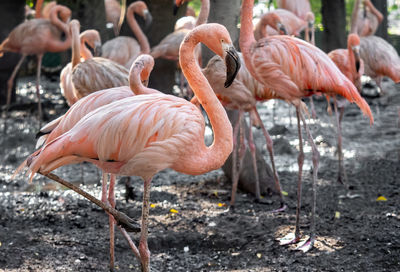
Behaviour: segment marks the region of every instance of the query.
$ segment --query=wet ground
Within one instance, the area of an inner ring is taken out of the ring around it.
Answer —
[[[317,120],[311,120],[311,129],[321,155],[321,160],[318,178],[317,221],[317,241],[314,249],[305,254],[291,247],[281,246],[276,240],[294,230],[295,218],[298,143],[293,110],[283,103],[277,103],[273,112],[273,102],[258,106],[267,128],[281,128],[275,137],[277,166],[289,209],[280,215],[268,212],[279,206],[277,196],[272,196],[270,205],[255,203],[252,195],[239,191],[235,213],[226,213],[231,186],[221,169],[201,176],[187,176],[167,169],[156,175],[152,182],[149,243],[152,271],[400,271],[400,131],[398,127],[398,110],[400,106],[400,90],[388,81],[383,84],[386,93],[383,97],[368,99],[376,121],[372,127],[354,104],[346,109],[343,124],[345,162],[349,180],[347,187],[337,183],[336,137],[333,119],[326,112],[326,102],[322,99],[316,100]],[[13,170],[34,150],[37,121],[35,117],[36,112],[33,78],[25,78],[19,81],[18,104],[29,108],[13,107],[9,120],[1,119],[0,156],[0,271],[108,271],[108,218],[102,210],[68,190],[42,177],[37,177],[30,185],[22,174],[11,181]],[[63,167],[55,173],[78,184],[83,182],[82,188],[100,197],[100,173],[90,164]],[[118,183],[116,196],[118,209],[139,221],[141,212],[142,181],[134,179],[133,185],[136,198],[126,203],[124,181]],[[311,148],[306,144],[306,155],[301,226],[304,235],[309,234],[311,203]],[[43,95],[48,119],[52,119],[66,111],[56,80],[43,82]],[[116,271],[141,271],[138,263],[121,234],[116,229]],[[257,144],[268,161],[261,132],[255,130]],[[132,234],[133,240],[138,241],[138,234]]]

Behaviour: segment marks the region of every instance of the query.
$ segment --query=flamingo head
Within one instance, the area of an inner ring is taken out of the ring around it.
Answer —
[[[71,18],[71,11],[68,7],[61,5],[55,5],[55,6],[51,8],[50,13],[54,13],[58,14],[59,18],[65,23],[69,23],[69,22]]]
[[[268,25],[275,29],[275,30],[279,32],[280,35],[286,35],[288,34],[286,28],[281,21],[280,17],[275,13],[273,12],[269,12],[265,14],[261,19],[262,20],[264,25]]]
[[[358,72],[360,68],[360,39],[358,35],[353,33],[348,36],[348,48],[350,48],[354,54],[355,60],[356,71]]]
[[[134,2],[134,12],[143,18],[145,22],[145,26],[143,27],[146,29],[151,25],[153,18],[152,20],[152,16],[148,9],[148,8],[145,2],[141,1],[136,1],[138,2]]]
[[[94,53],[93,55],[96,56],[101,56],[102,52],[102,47],[101,38],[99,32],[96,30],[90,29],[92,30],[87,30],[81,33],[80,36],[81,42],[82,40],[85,44],[87,46],[92,49],[93,49]]]

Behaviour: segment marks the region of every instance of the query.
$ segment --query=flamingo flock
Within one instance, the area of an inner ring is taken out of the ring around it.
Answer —
[[[17,26],[0,45],[0,53],[17,52],[22,55],[8,82],[8,104],[10,104],[12,84],[19,68],[27,55],[37,55],[38,61],[36,84],[40,119],[42,115],[39,87],[41,59],[45,52],[57,52],[72,49],[71,62],[65,66],[60,75],[60,87],[70,109],[66,113],[40,129],[37,149],[21,163],[14,175],[27,169],[31,182],[37,174],[47,175],[56,169],[71,164],[86,162],[93,164],[103,171],[101,202],[112,207],[116,207],[115,190],[116,176],[140,176],[143,181],[143,201],[139,242],[137,246],[123,225],[118,226],[144,271],[150,271],[150,250],[148,246],[150,191],[153,176],[167,167],[188,175],[200,175],[221,167],[231,153],[233,158],[231,204],[233,208],[246,143],[251,151],[257,201],[261,197],[252,125],[262,129],[273,172],[273,177],[280,200],[280,206],[272,212],[284,212],[288,209],[282,190],[274,155],[273,140],[264,125],[257,108],[260,103],[273,99],[283,100],[296,109],[298,135],[299,139],[297,201],[295,231],[280,239],[280,245],[297,244],[301,239],[300,224],[304,155],[302,126],[312,150],[312,212],[309,238],[298,245],[297,249],[306,252],[312,249],[317,238],[316,217],[317,183],[320,154],[305,116],[308,112],[307,105],[301,100],[316,94],[334,100],[338,138],[338,180],[346,184],[347,177],[343,162],[341,124],[345,104],[355,103],[372,124],[374,119],[368,104],[360,95],[363,72],[376,80],[379,87],[382,76],[388,76],[396,83],[400,81],[400,59],[393,47],[381,38],[373,36],[383,17],[369,0],[362,1],[364,9],[360,10],[360,0],[355,1],[351,28],[346,49],[338,49],[327,54],[314,45],[314,17],[309,0],[278,0],[278,9],[263,14],[255,27],[252,20],[254,0],[242,0],[239,43],[241,53],[237,52],[225,26],[207,22],[211,4],[209,0],[202,0],[200,14],[196,19],[193,12],[177,24],[174,31],[168,35],[157,45],[150,49],[148,39],[136,21],[134,13],[144,18],[146,25],[151,24],[151,14],[144,1],[136,1],[127,8],[126,18],[136,38],[116,36],[102,45],[98,30],[86,30],[81,33],[79,20],[71,19],[71,10],[52,1],[42,9],[42,1],[37,1],[36,17]],[[147,87],[149,77],[157,58],[176,60],[194,95],[190,101]],[[114,24],[114,34],[118,35],[118,25],[121,8],[116,0],[105,0],[107,20]],[[109,213],[110,271],[115,270],[115,218]],[[207,114],[213,133],[213,143],[208,146],[203,142],[206,125],[201,106]],[[202,69],[200,42],[216,54]],[[239,120],[232,126],[224,109],[239,110]],[[249,114],[250,125],[248,141],[244,137],[245,112]],[[175,9],[188,1],[174,0]],[[305,41],[299,38],[304,31]]]

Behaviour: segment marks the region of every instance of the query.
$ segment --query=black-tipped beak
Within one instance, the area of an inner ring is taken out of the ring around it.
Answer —
[[[360,66],[360,55],[358,50],[353,50],[354,55],[355,59],[355,64],[357,73],[359,72]]]
[[[153,19],[151,14],[148,10],[146,13],[145,11],[145,18],[144,16],[145,23],[144,27],[147,31],[148,30],[152,23]]]
[[[230,47],[225,57],[226,73],[226,80],[224,86],[226,88],[227,88],[231,85],[235,78],[240,68],[241,64],[241,62],[239,56],[234,47]]]
[[[174,3],[173,11],[173,15],[176,16],[179,9],[179,6],[176,5],[176,3]]]
[[[282,35],[287,35],[288,33],[284,25],[282,24],[278,24],[279,34]]]
[[[145,87],[148,87],[149,80],[147,79],[145,80],[143,80],[142,83]]]
[[[94,50],[94,56],[96,57],[100,57],[102,54],[102,48],[101,44],[96,44]]]

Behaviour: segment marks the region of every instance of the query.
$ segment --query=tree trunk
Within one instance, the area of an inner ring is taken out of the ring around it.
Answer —
[[[377,9],[381,12],[384,17],[384,18],[379,27],[375,35],[378,36],[379,36],[386,40],[388,39],[388,34],[387,30],[388,26],[388,22],[387,17],[388,15],[387,0],[372,0],[372,2]]]
[[[339,48],[345,48],[347,39],[345,29],[346,23],[345,0],[322,0],[322,6],[321,10],[323,18],[322,18],[324,28],[322,44],[322,49],[326,52]]]
[[[24,8],[25,4],[25,0],[2,0],[0,3],[0,42],[2,42],[16,26],[24,21],[24,16],[25,12]],[[0,104],[6,104],[7,96],[7,82],[10,77],[13,70],[21,56],[21,55],[14,53],[5,53],[0,59]],[[13,87],[13,91],[12,102],[15,98],[15,87]]]

